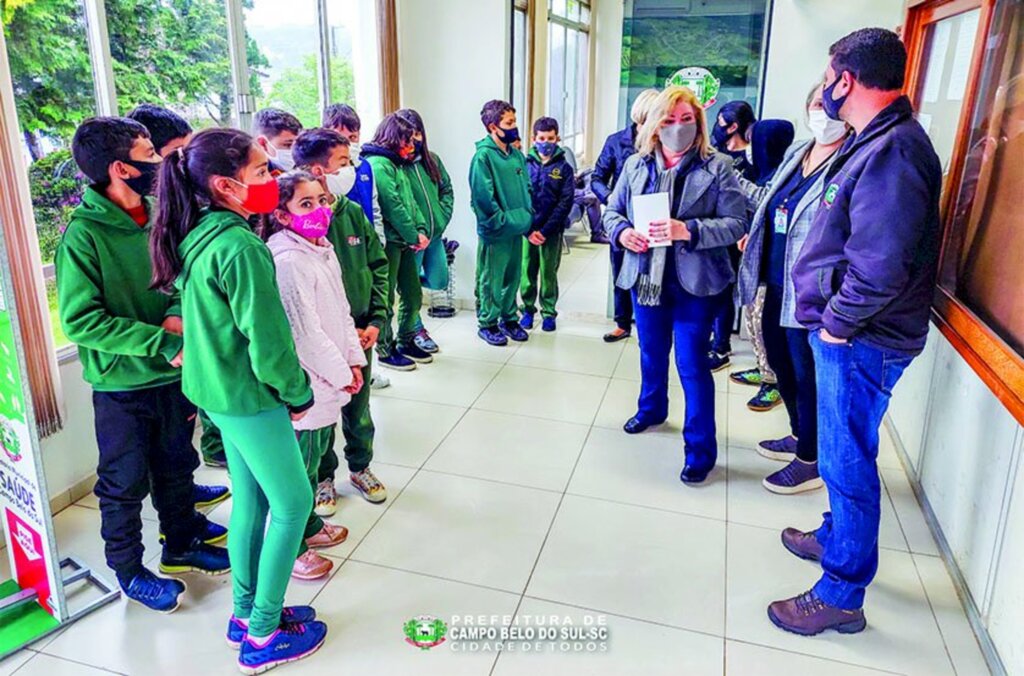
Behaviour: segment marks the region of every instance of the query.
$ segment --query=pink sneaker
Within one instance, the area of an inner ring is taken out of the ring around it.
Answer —
[[[338,526],[325,522],[323,528],[316,534],[306,539],[306,543],[307,547],[315,549],[332,547],[343,542],[347,539],[348,529],[343,526]]]
[[[333,562],[311,550],[307,550],[305,553],[298,557],[293,565],[292,577],[301,580],[313,580],[321,578],[327,575],[333,567]]]

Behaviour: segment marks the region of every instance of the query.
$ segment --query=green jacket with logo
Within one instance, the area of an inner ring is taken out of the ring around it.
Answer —
[[[529,177],[524,156],[519,150],[509,147],[507,152],[503,152],[489,135],[476,143],[476,150],[470,168],[471,205],[477,219],[477,232],[482,241],[495,241],[518,237],[527,233],[532,222],[532,208]]]
[[[440,173],[440,181],[435,184],[420,159],[405,165],[401,169],[408,174],[414,197],[427,227],[426,236],[432,240],[442,235],[451,221],[454,205],[454,193],[450,177],[437,153],[431,153]]]
[[[386,242],[410,246],[418,243],[420,234],[428,235],[428,226],[424,215],[418,207],[414,193],[410,174],[406,169],[408,163],[386,148],[366,143],[361,150],[360,157],[371,164],[384,224]]]
[[[184,266],[175,284],[181,293],[184,327],[183,391],[188,398],[204,411],[232,415],[252,415],[286,405],[295,412],[311,407],[313,397],[308,377],[299,364],[290,327],[281,302],[271,253],[262,240],[252,232],[247,221],[229,210],[211,209],[203,211],[198,224],[186,237],[178,249]]]
[[[166,317],[182,315],[179,298],[150,290],[151,267],[148,249],[149,225],[141,227],[122,209],[107,198],[95,187],[88,187],[83,195],[81,204],[74,210],[57,250],[55,261],[60,321],[66,336],[77,345],[84,378],[97,391],[125,391],[149,388],[180,381],[182,372],[169,363],[182,349],[182,338],[160,328]],[[147,199],[145,203],[151,218],[155,212],[154,201]]]
[[[360,205],[344,197],[339,197],[333,208],[333,215],[327,237],[334,247],[342,270],[343,283],[355,323],[358,328],[365,328],[371,324],[381,329],[387,321],[388,260],[377,233]]]

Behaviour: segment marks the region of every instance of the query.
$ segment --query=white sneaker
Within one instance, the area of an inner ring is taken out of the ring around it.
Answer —
[[[318,484],[316,493],[314,510],[315,514],[321,517],[329,517],[334,515],[337,510],[337,495],[333,480],[328,479]]]
[[[376,390],[384,389],[391,386],[391,380],[384,374],[380,373],[374,373],[371,375],[370,386],[371,389]]]

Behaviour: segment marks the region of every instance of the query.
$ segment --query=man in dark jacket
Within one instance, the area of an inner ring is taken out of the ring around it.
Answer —
[[[829,117],[847,122],[856,132],[842,149],[826,175],[824,196],[809,236],[794,267],[797,319],[811,331],[819,397],[819,470],[829,491],[830,509],[817,531],[784,530],[782,542],[797,557],[821,561],[823,576],[809,592],[769,605],[768,616],[779,628],[809,636],[830,628],[846,634],[860,631],[867,625],[862,608],[866,589],[877,571],[880,512],[880,486],[877,464],[880,425],[896,381],[925,344],[939,250],[938,204],[941,186],[941,165],[929,139],[914,118],[910,100],[902,94],[907,52],[895,33],[884,29],[862,29],[831,45],[822,103]]]
[[[540,308],[543,319],[542,330],[549,332],[555,330],[557,312],[555,308],[558,296],[558,270],[561,258],[562,233],[567,227],[575,196],[574,171],[559,143],[559,128],[556,119],[541,116],[533,125],[534,142],[527,158],[533,208],[533,220],[523,245],[523,271],[520,291],[523,303],[520,324],[526,330],[533,329],[539,286]]]
[[[632,125],[613,134],[607,138],[594,168],[591,180],[591,189],[601,202],[606,206],[627,159],[636,152],[635,143],[638,128],[645,122],[648,108],[659,92],[655,89],[648,89],[641,92],[635,100],[631,109]],[[629,291],[618,288],[615,283],[622,266],[624,251],[613,246],[609,247],[612,272],[612,281],[614,300],[614,317],[616,328],[604,336],[605,342],[616,342],[630,337],[633,318],[632,298]]]

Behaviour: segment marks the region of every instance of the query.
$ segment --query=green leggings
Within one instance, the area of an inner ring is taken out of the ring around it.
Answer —
[[[388,296],[389,318],[381,333],[378,342],[378,353],[386,356],[395,346],[410,342],[417,332],[423,298],[417,254],[406,245],[388,242],[385,249],[389,264],[389,283]],[[396,290],[399,297],[397,316],[397,334],[394,328],[392,320]]]
[[[313,430],[302,430],[298,432],[298,442],[311,490],[315,496],[321,462],[329,449],[333,449],[336,424],[326,427]],[[323,528],[325,522],[310,508],[304,533],[298,552],[300,556],[308,550],[305,540],[320,532]]]
[[[283,407],[249,416],[207,413],[221,430],[232,479],[233,505],[229,528],[228,550],[231,561],[235,617],[249,620],[249,633],[257,637],[268,636],[278,628],[286,590],[313,501],[301,454],[287,409]]]
[[[559,295],[558,274],[562,253],[562,238],[553,235],[540,245],[533,245],[527,239],[523,238],[523,272],[521,286],[522,309],[526,313],[535,314],[537,309],[538,286],[539,290],[541,313],[543,317],[557,317],[557,312],[555,307]]]

